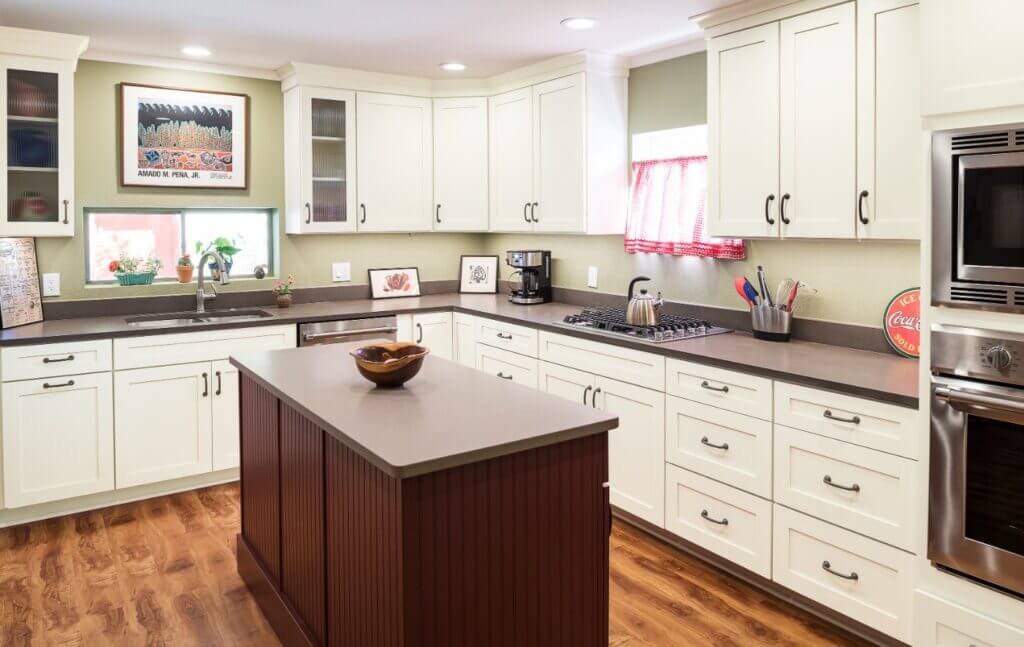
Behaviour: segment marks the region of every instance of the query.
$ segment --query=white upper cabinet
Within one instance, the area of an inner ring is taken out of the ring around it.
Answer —
[[[529,212],[533,201],[534,162],[533,137],[533,96],[531,88],[524,88],[490,98],[490,228],[494,231],[531,231],[534,226]]]
[[[484,96],[464,98],[438,98],[433,100],[434,192],[434,215],[433,230],[438,231],[485,231],[488,227],[488,144],[487,100]]]
[[[382,232],[431,231],[433,218],[433,182],[432,105],[430,99],[405,96],[359,92],[357,96],[357,115],[356,136],[358,165],[357,186],[358,206],[357,231]]]
[[[779,137],[779,24],[773,23],[712,39],[708,47],[708,97],[710,166],[708,182],[709,232],[712,236],[769,237],[778,235]]]
[[[782,20],[780,25],[780,216],[783,237],[826,238],[853,238],[856,234],[854,217],[856,177],[856,10],[853,2]]]
[[[533,86],[534,141],[535,161],[533,168],[534,176],[534,200],[531,206],[530,216],[536,231],[572,232],[584,230],[586,209],[586,111],[584,77],[582,73]]]
[[[284,144],[285,156],[286,231],[291,234],[314,233],[340,233],[356,231],[355,134],[355,95],[352,91],[297,86],[287,91],[284,96],[285,138]]]
[[[922,132],[920,100],[919,5],[905,0],[859,0],[857,37],[858,103],[857,152],[858,168],[857,225],[859,237],[875,239],[919,239],[921,235],[922,189],[921,166]]]

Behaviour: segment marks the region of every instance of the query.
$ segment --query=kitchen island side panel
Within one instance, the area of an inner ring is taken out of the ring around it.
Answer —
[[[276,585],[280,587],[280,481],[279,460],[280,454],[279,437],[278,398],[242,373],[240,388],[240,427],[244,432],[241,439],[241,471],[242,533],[250,548],[261,561]]]

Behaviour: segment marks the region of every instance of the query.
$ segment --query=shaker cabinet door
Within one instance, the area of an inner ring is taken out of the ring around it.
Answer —
[[[488,150],[487,99],[483,97],[433,99],[434,139],[434,211],[433,230],[438,231],[486,231],[488,227]]]
[[[588,406],[593,406],[595,376],[589,373],[540,360],[538,376],[538,388],[547,393]]]
[[[534,169],[534,201],[531,205],[531,217],[536,231],[561,232],[580,232],[586,230],[586,123],[585,80],[582,72],[570,76],[539,84],[533,87],[534,141],[535,156]]]
[[[533,138],[533,96],[531,88],[524,88],[489,98],[490,159],[490,229],[494,231],[532,231],[534,226],[529,212],[533,201],[533,165],[534,161]]]
[[[433,313],[416,314],[412,316],[413,339],[416,343],[428,347],[432,355],[450,360],[453,358],[452,347],[452,312],[437,312]]]
[[[212,470],[220,470],[238,467],[240,462],[239,441],[240,431],[239,408],[239,378],[238,369],[227,360],[220,360],[213,363],[211,404],[212,408],[212,441],[213,445],[212,462]]]

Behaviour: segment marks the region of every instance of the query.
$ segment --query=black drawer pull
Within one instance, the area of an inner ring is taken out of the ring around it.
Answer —
[[[770,204],[775,198],[775,194],[769,194],[765,201],[765,219],[769,225],[775,225],[775,220],[770,217],[769,208],[770,210]]]
[[[786,193],[782,195],[780,203],[780,217],[783,223],[788,225],[791,221],[786,215],[785,211],[785,207],[786,203],[791,197],[790,193]]]
[[[700,441],[703,445],[716,449],[727,451],[729,447],[728,443],[717,444],[710,442],[707,436],[703,436]]]
[[[599,387],[594,390],[592,398],[592,407],[596,409],[597,408],[596,403],[596,399],[598,394],[602,392],[602,389]]]
[[[209,393],[209,378],[208,373],[204,372],[203,371],[202,376],[204,384],[204,389],[201,397],[208,397]]]
[[[702,381],[700,385],[702,388],[713,391],[724,393],[728,393],[730,388],[726,385],[719,387],[713,386],[707,381]]]
[[[43,383],[42,388],[47,389],[65,387],[72,386],[76,383],[73,379],[63,383],[57,384]]]
[[[859,416],[854,415],[854,416],[850,418],[846,418],[840,417],[834,415],[831,410],[826,409],[822,415],[827,419],[839,422],[849,423],[856,424],[860,424],[861,420]]]
[[[828,560],[824,560],[821,565],[822,569],[831,574],[840,578],[852,581],[856,581],[859,579],[859,575],[855,572],[851,572],[849,575],[845,574],[832,570],[830,562]]]
[[[823,482],[827,485],[834,488],[852,492],[859,492],[861,488],[860,488],[859,484],[855,483],[849,486],[845,486],[840,484],[834,483],[830,475],[825,475],[823,478]]]
[[[222,375],[221,371],[216,371],[215,374],[217,382],[215,393],[216,396],[220,396],[222,392]]]
[[[710,517],[707,510],[702,510],[700,517],[707,521],[718,525],[727,526],[729,522],[727,518],[717,519]]]
[[[76,358],[73,354],[70,354],[65,357],[61,358],[56,358],[44,357],[42,360],[44,364],[61,362],[72,361]]]
[[[857,206],[858,218],[862,224],[869,224],[869,220],[864,214],[863,209],[863,205],[865,198],[869,197],[869,192],[866,190],[862,190],[858,196]]]
[[[587,397],[588,393],[592,390],[593,387],[591,385],[587,385],[583,393],[583,404],[586,405],[587,403]]]
[[[511,375],[506,375],[499,371],[497,374],[498,377],[504,379],[509,380],[513,380],[513,376]]]
[[[499,332],[495,335],[499,338],[507,340],[511,340],[513,338],[512,334],[508,333],[503,333]]]

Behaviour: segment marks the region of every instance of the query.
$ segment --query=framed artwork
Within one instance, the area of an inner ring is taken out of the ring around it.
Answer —
[[[464,255],[460,257],[459,288],[459,293],[486,293],[493,294],[497,292],[498,269],[499,256],[468,256]]]
[[[248,184],[248,166],[249,95],[120,83],[121,184],[125,186],[246,189]]]
[[[29,236],[17,238],[0,238],[0,325],[5,328],[38,322],[43,320],[35,240]]]
[[[376,299],[421,296],[418,268],[414,267],[407,268],[395,268],[373,269],[368,270],[372,299]]]

